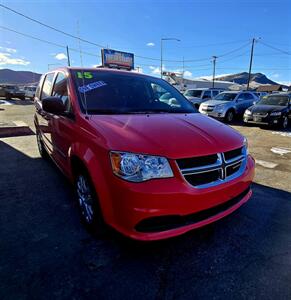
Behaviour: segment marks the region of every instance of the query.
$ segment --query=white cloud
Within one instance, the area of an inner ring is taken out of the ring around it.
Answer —
[[[185,78],[186,77],[190,77],[191,78],[193,74],[192,73],[192,72],[186,70],[184,73]]]
[[[59,60],[63,60],[67,59],[67,56],[63,53],[59,53],[55,55],[55,59]]]
[[[160,68],[161,67],[156,67],[150,66],[149,68],[151,69],[151,73],[154,74],[160,74],[161,73]]]
[[[7,53],[15,53],[18,51],[16,49],[12,48],[4,47],[0,46],[0,50],[1,50]]]
[[[276,73],[275,73],[270,76],[274,78],[279,78],[280,76],[280,74]]]
[[[29,64],[30,64],[30,62],[23,59],[17,58],[12,58],[10,53],[0,53],[0,65],[21,65],[25,66]]]
[[[152,74],[156,74],[156,75],[160,74],[160,67],[149,66],[149,70],[150,69]],[[176,73],[180,73],[180,74],[184,71],[180,69],[170,70],[165,67],[165,65],[163,65],[163,71],[166,71]],[[191,78],[193,74],[189,71],[187,70],[185,71],[184,72],[184,77],[186,77]]]
[[[151,42],[150,42],[146,44],[148,47],[154,47],[155,45],[155,43]]]

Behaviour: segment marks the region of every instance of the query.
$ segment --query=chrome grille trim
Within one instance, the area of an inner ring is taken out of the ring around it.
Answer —
[[[242,149],[242,154],[229,160],[225,160],[224,153],[217,153],[217,159],[216,163],[204,166],[198,167],[180,169],[177,163],[177,166],[181,174],[184,178],[184,180],[194,188],[200,189],[207,188],[219,185],[228,182],[241,176],[245,170],[246,166],[247,158],[247,150],[245,146]],[[186,178],[186,176],[190,176],[192,175],[205,173],[215,171],[220,170],[220,175],[218,179],[212,182],[207,183],[199,185],[192,185]],[[237,164],[239,164],[238,170],[237,170],[231,175],[227,176],[227,169]]]
[[[265,113],[255,113],[254,112],[253,117],[257,117],[264,118],[268,116],[268,113],[263,114]]]

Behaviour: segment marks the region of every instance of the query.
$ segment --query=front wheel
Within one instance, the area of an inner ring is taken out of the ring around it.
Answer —
[[[48,157],[48,155],[43,143],[41,135],[39,131],[37,131],[36,134],[37,144],[39,153],[42,158],[47,159]]]
[[[229,110],[229,112],[228,110],[225,116],[225,121],[228,123],[230,123],[234,120],[235,114],[233,110]]]
[[[92,184],[89,176],[86,171],[82,171],[76,176],[75,183],[75,189],[78,202],[79,212],[80,210],[81,219],[85,226],[90,232],[99,234],[104,234],[106,231],[106,226],[104,222],[99,203],[93,184]]]
[[[288,117],[286,116],[284,116],[282,122],[282,128],[285,129],[288,127]]]

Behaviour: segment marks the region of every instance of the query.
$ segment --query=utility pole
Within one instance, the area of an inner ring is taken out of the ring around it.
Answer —
[[[256,41],[260,39],[260,38],[257,39],[255,38],[252,39],[252,44],[250,58],[249,70],[248,74],[247,89],[248,90],[249,90],[249,86],[251,77],[252,65],[253,59],[254,45]]]
[[[68,66],[70,66],[70,59],[69,50],[68,46],[66,46],[67,56]]]
[[[180,90],[184,90],[184,70],[185,72],[184,67],[184,55],[183,57],[183,63],[182,76],[182,89]]]
[[[213,60],[213,73],[212,84],[212,88],[214,88],[215,80],[215,76],[216,66],[216,62],[217,56],[212,56]]]
[[[163,63],[163,39],[161,39],[161,45],[160,45],[161,47],[160,52],[161,50],[160,57],[160,76],[162,80],[163,77],[163,65],[162,67]]]

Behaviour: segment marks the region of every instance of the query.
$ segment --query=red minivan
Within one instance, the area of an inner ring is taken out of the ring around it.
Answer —
[[[132,72],[101,68],[77,68],[66,67],[48,73],[42,76],[35,97],[36,114],[34,119],[37,141],[40,153],[43,157],[51,157],[64,174],[72,180],[83,220],[88,227],[97,231],[107,224],[128,237],[139,240],[157,240],[179,235],[217,220],[233,212],[249,199],[252,193],[250,186],[254,176],[255,162],[248,152],[246,139],[238,132],[230,127],[199,113],[178,90],[162,79]]]

